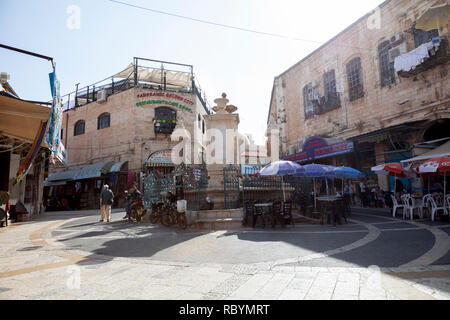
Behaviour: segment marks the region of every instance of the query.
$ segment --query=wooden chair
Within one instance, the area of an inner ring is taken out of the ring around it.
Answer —
[[[254,219],[255,210],[254,201],[246,201],[244,207],[245,212],[244,215],[243,226],[247,226],[248,222],[248,220],[251,216],[252,219]]]
[[[289,224],[293,224],[291,225],[295,226],[294,220],[292,214],[293,203],[290,200],[283,203],[282,219],[283,225]]]
[[[255,207],[255,209],[253,213],[253,228],[255,228],[258,217],[260,217],[262,220],[263,227],[264,229],[266,225],[264,215],[264,209],[261,207]]]
[[[277,201],[273,202],[273,203],[271,215],[272,225],[273,229],[274,228],[277,220],[282,218],[283,211],[282,210],[282,202],[280,201]]]

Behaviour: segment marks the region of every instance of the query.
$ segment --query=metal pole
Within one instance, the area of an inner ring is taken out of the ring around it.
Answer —
[[[50,61],[53,63],[53,58],[28,51],[22,49],[11,47],[6,45],[0,44],[0,47],[5,49],[15,51],[20,53],[29,55],[43,59]]]

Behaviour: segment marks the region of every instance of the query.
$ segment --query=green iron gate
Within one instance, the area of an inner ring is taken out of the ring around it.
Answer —
[[[187,210],[199,210],[201,204],[204,200],[206,196],[206,190],[208,186],[208,175],[206,167],[204,164],[200,166],[186,166],[182,164],[175,170],[169,174],[150,173],[147,177],[144,178],[144,207],[151,210],[152,204],[159,202],[161,192],[170,192],[174,194],[180,194],[183,199],[187,201]],[[179,192],[181,188],[182,193]]]
[[[223,168],[224,194],[224,207],[226,210],[231,209],[236,209],[240,207],[240,189],[239,182],[240,170],[236,167],[230,164],[230,166]]]

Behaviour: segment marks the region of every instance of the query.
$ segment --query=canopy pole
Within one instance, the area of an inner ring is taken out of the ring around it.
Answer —
[[[446,190],[446,172],[444,172],[444,207],[446,204],[445,205]]]
[[[317,209],[316,202],[316,189],[315,178],[313,178],[313,182],[314,198],[314,203],[315,209]]]

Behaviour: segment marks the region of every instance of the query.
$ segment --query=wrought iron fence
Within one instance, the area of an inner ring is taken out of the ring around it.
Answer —
[[[239,182],[240,172],[239,168],[232,165],[228,166],[223,169],[224,193],[224,206],[226,210],[231,209],[236,209],[240,207],[240,184]]]
[[[180,193],[180,188],[183,192],[182,198],[187,201],[187,209],[196,211],[200,209],[200,207],[206,196],[206,190],[208,186],[208,173],[205,165],[197,166],[186,166],[182,164],[174,171],[168,174],[159,174],[155,172],[151,173],[146,177],[144,179],[144,207],[147,209],[151,209],[151,205],[160,201],[162,192],[170,192],[175,195]]]

